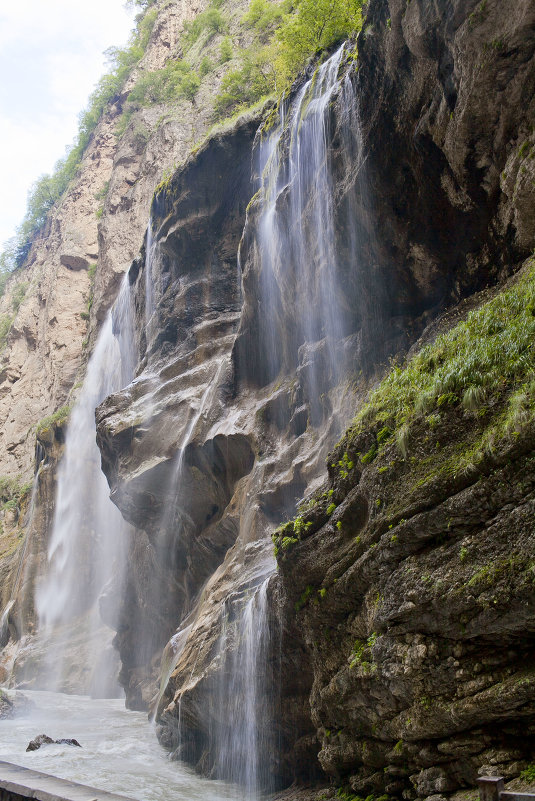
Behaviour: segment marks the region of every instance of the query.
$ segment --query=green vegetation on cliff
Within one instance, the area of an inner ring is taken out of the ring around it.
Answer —
[[[275,93],[280,94],[304,66],[309,57],[360,31],[362,23],[362,0],[300,0],[292,5],[289,1],[276,4],[266,0],[252,0],[248,11],[241,23],[253,31],[254,36],[252,45],[241,53],[239,65],[228,72],[223,79],[220,91],[215,102],[215,113],[219,119],[257,101],[262,97]]]
[[[69,405],[65,405],[52,414],[39,421],[36,427],[37,434],[41,434],[49,429],[53,427],[59,427],[65,424],[69,417],[72,407]]]
[[[214,119],[220,120],[256,103],[264,97],[282,93],[310,57],[359,31],[362,23],[362,0],[252,0],[240,23],[241,33],[235,42],[229,34],[229,16],[224,0],[211,0],[207,8],[185,25],[180,44],[180,56],[170,58],[163,68],[142,73],[127,98],[117,129],[118,136],[125,132],[134,113],[143,107],[158,104],[171,106],[181,100],[194,101],[201,84],[217,65],[230,64],[214,102]],[[80,116],[78,134],[65,156],[57,162],[53,174],[39,177],[29,192],[26,214],[14,237],[0,256],[0,296],[11,271],[23,265],[32,245],[43,231],[50,209],[59,201],[78,172],[82,158],[97,124],[108,107],[117,97],[145,53],[158,13],[156,0],[130,0],[130,5],[140,9],[129,43],[126,48],[110,48],[107,52],[111,70],[101,78],[90,97],[87,108]],[[241,46],[242,41],[251,42],[247,47]],[[215,44],[206,50],[215,36]]]
[[[31,482],[21,484],[18,479],[7,477],[0,477],[0,509],[13,509],[18,508],[23,501],[29,496],[32,486]]]
[[[389,505],[388,514],[395,520],[397,504],[407,504],[409,496],[419,496],[433,482],[443,480],[463,485],[469,477],[492,469],[497,458],[526,436],[535,417],[535,257],[494,297],[468,313],[464,320],[438,336],[404,364],[394,365],[374,390],[339,443],[330,459],[331,489],[316,494],[300,507],[300,515],[277,529],[272,537],[280,560],[300,540],[312,534],[328,520],[352,486],[359,481],[360,471],[378,460],[377,487],[389,482],[389,475],[398,475],[396,465],[405,464],[410,473],[399,487],[403,498]],[[383,513],[385,504],[379,496],[375,503],[375,513]]]
[[[425,347],[404,365],[394,367],[373,392],[368,402],[359,413],[346,438],[349,442],[365,430],[384,431],[386,427],[394,432],[402,455],[407,456],[410,428],[417,419],[425,419],[431,430],[439,425],[441,416],[448,407],[460,407],[488,422],[477,453],[471,455],[479,458],[505,436],[519,436],[525,424],[533,418],[535,406],[535,261],[531,260],[525,269],[511,284],[492,299],[468,314],[466,319]]]

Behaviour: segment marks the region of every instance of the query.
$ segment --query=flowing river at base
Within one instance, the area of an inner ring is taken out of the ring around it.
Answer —
[[[116,699],[94,700],[84,696],[74,696],[42,691],[24,691],[24,695],[33,703],[30,710],[12,720],[0,720],[0,759],[59,777],[144,801],[219,801],[240,798],[241,794],[237,788],[219,781],[203,780],[181,763],[170,761],[166,753],[159,745],[145,713],[128,711],[124,707],[124,700]],[[79,741],[83,748],[63,745],[47,745],[34,752],[26,752],[27,744],[39,734],[46,734],[54,739],[73,738]]]

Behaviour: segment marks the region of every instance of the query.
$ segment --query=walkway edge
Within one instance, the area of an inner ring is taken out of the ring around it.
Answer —
[[[137,801],[130,797],[105,791],[60,778],[11,763],[0,760],[0,801],[8,800],[37,801]]]

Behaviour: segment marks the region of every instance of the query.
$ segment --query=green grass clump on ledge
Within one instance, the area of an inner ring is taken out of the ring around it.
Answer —
[[[531,419],[535,408],[535,262],[533,258],[524,273],[509,287],[468,315],[466,319],[425,347],[403,366],[395,366],[371,395],[369,401],[360,411],[347,435],[350,439],[367,429],[388,427],[397,433],[398,440],[403,438],[414,420],[431,414],[435,410],[442,413],[449,407],[460,406],[470,412],[484,414],[500,407],[503,428],[514,429]],[[507,405],[503,412],[504,399]]]
[[[60,408],[55,412],[39,421],[36,428],[37,434],[52,427],[53,426],[62,426],[67,420],[71,411],[71,406],[67,405]]]

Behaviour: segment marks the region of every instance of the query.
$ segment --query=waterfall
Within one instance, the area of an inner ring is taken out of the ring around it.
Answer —
[[[146,234],[145,249],[145,324],[148,332],[151,318],[155,309],[155,305],[153,283],[153,272],[154,256],[156,245],[156,241],[153,234],[153,222],[151,213],[149,220]]]
[[[220,671],[219,688],[212,701],[211,718],[216,721],[215,730],[211,732],[214,745],[214,774],[231,781],[241,788],[242,798],[248,801],[257,798],[259,793],[272,789],[266,758],[270,752],[269,731],[269,708],[273,705],[267,673],[270,638],[267,591],[270,575],[244,600],[225,603],[219,646]]]
[[[345,371],[341,346],[348,328],[343,308],[339,278],[343,266],[336,235],[339,210],[333,184],[331,154],[333,133],[332,102],[349,114],[353,99],[351,83],[340,75],[345,50],[341,47],[303,85],[295,97],[282,103],[279,124],[259,141],[258,151],[261,186],[253,207],[259,211],[248,214],[241,246],[250,262],[244,265],[244,285],[253,318],[251,338],[258,337],[256,354],[267,383],[283,373],[298,372],[313,422],[320,422],[324,414],[322,395],[340,383]],[[236,555],[238,591],[221,601],[219,637],[211,661],[213,673],[204,678],[195,676],[195,645],[190,645],[192,655],[183,670],[179,667],[174,699],[179,721],[172,724],[177,757],[199,761],[199,746],[192,731],[206,738],[210,757],[201,764],[216,778],[224,778],[241,787],[241,798],[251,801],[276,788],[277,752],[274,709],[278,704],[274,676],[278,655],[277,641],[269,615],[268,586],[275,567],[269,543],[262,541],[250,553],[248,566]],[[184,646],[182,637],[179,648],[168,645],[159,702],[175,666],[179,665]],[[240,519],[241,543],[251,544],[247,528],[255,523],[246,510]],[[259,366],[243,363],[245,375]],[[261,465],[254,480],[262,481]],[[198,726],[189,720],[198,717],[202,719]],[[243,351],[250,360],[251,351]]]
[[[97,601],[113,579],[114,590],[121,584],[127,526],[117,508],[109,499],[109,487],[100,466],[100,453],[96,444],[95,408],[106,396],[132,381],[135,364],[133,314],[127,275],[125,276],[117,299],[106,319],[89,362],[80,395],[72,411],[67,431],[64,454],[59,469],[54,521],[48,549],[48,571],[37,587],[36,605],[41,632],[50,639],[48,685],[63,688],[67,669],[70,633],[66,630],[58,645],[54,634],[76,619],[76,634],[82,636],[81,651],[75,658],[87,660],[85,669],[104,674],[106,669],[100,664],[103,658],[99,634],[102,625]],[[113,617],[115,611],[106,605],[106,618]],[[108,688],[95,686],[94,692],[109,692]]]
[[[257,233],[261,264],[259,287],[260,320],[260,358],[264,360],[264,370],[267,381],[274,380],[280,369],[301,371],[313,421],[321,418],[320,395],[337,384],[342,374],[340,344],[347,330],[345,305],[340,286],[341,259],[336,247],[335,217],[336,213],[331,164],[331,146],[332,134],[331,105],[336,95],[337,105],[348,109],[354,105],[350,80],[339,81],[339,71],[344,57],[344,47],[340,47],[303,85],[293,101],[282,104],[279,126],[263,141],[259,150],[262,204]]]
[[[342,46],[303,84],[294,101],[281,104],[279,125],[260,143],[259,156],[261,180],[260,211],[256,233],[260,259],[259,296],[259,352],[267,377],[272,379],[283,369],[307,366],[306,392],[313,421],[321,417],[320,394],[334,387],[342,376],[340,344],[346,332],[339,284],[340,256],[336,249],[335,220],[336,213],[330,159],[331,126],[330,105],[336,93],[343,111],[349,112],[354,99],[350,82],[338,78],[345,51]],[[218,651],[220,667],[219,692],[214,694],[210,716],[215,775],[229,779],[243,788],[244,798],[255,799],[260,793],[274,789],[269,760],[273,747],[273,665],[275,648],[268,618],[267,588],[273,569],[272,565],[261,584],[243,599],[225,602]],[[291,310],[283,326],[281,306]]]
[[[4,608],[0,617],[0,647],[2,647],[7,643],[9,636],[9,616],[12,609],[15,603],[14,599],[10,599]]]

